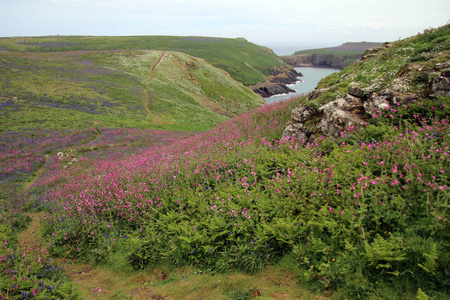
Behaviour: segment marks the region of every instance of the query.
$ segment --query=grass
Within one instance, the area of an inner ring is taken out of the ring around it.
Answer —
[[[68,264],[66,268],[67,272],[73,281],[78,281],[85,295],[102,299],[130,299],[130,295],[134,299],[158,299],[157,296],[169,299],[247,299],[256,293],[260,295],[261,299],[291,299],[295,298],[310,299],[327,299],[327,296],[308,291],[297,285],[297,281],[290,268],[282,263],[270,268],[263,273],[251,275],[239,272],[231,272],[227,274],[211,272],[203,272],[191,267],[174,268],[173,266],[154,266],[142,271],[135,271],[124,269],[115,269],[108,266],[93,268],[88,265],[74,265]],[[99,292],[96,290],[99,286],[103,290]]]
[[[152,78],[152,69],[163,52],[157,51],[134,51],[106,52],[87,51],[80,53],[6,53],[0,62],[2,75],[0,82],[2,102],[2,114],[7,117],[0,120],[0,128],[14,130],[22,127],[61,128],[83,128],[95,126],[167,129],[176,130],[204,131],[211,128],[230,117],[265,103],[263,99],[232,79],[225,73],[199,59],[180,53],[168,52]],[[163,122],[155,122],[154,114]],[[149,97],[148,108],[146,102]],[[151,116],[146,109],[150,109]]]
[[[285,68],[284,63],[275,56],[271,50],[254,44],[242,39],[195,37],[146,36],[107,37],[56,36],[52,37],[34,37],[0,38],[0,48],[8,51],[31,52],[55,52],[97,50],[163,50],[180,52],[204,59],[214,66],[226,71],[236,80],[246,85],[254,85],[260,82],[265,82],[274,68]]]

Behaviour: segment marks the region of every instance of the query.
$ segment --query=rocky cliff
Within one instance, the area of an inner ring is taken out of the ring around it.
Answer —
[[[306,102],[293,110],[291,116],[291,120],[284,130],[283,136],[302,140],[307,143],[320,135],[336,135],[343,131],[365,127],[369,119],[373,117],[381,110],[400,105],[405,105],[417,99],[446,97],[450,97],[450,25],[435,29],[427,30],[417,36],[393,43],[385,43],[383,46],[367,50],[359,60],[339,73],[335,73],[323,79],[315,90],[308,94]]]
[[[293,90],[286,86],[294,83],[303,75],[292,68],[285,68],[283,69],[275,69],[272,71],[272,75],[268,77],[268,79],[265,83],[261,83],[250,87],[254,92],[260,95],[265,98],[269,97],[274,95],[287,93],[292,92],[296,92]]]
[[[282,57],[283,61],[295,67],[302,67],[306,66],[317,67],[328,67],[342,69],[348,66],[360,58],[363,53],[368,49],[379,47],[383,43],[369,42],[360,42],[352,43],[348,42],[336,47],[298,51],[291,55]]]
[[[349,65],[362,56],[359,54],[352,54],[340,56],[336,56],[331,54],[299,54],[301,55],[284,56],[283,60],[294,67],[327,67],[331,68],[342,69]]]

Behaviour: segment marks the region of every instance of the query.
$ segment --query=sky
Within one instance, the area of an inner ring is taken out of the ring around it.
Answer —
[[[366,41],[379,42],[392,41],[411,36],[428,28],[434,28],[447,24],[450,20],[450,0],[444,0],[302,0],[124,0],[0,0],[0,37],[23,36],[68,35],[167,35],[184,36],[243,37],[253,43],[271,48],[279,55],[291,54],[297,50],[325,47],[337,46],[345,42],[355,42]]]

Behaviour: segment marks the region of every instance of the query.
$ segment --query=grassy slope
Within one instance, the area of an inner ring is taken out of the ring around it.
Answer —
[[[22,127],[61,128],[84,128],[97,125],[113,127],[164,128],[202,131],[210,128],[236,114],[265,103],[263,99],[229,77],[225,72],[213,67],[204,61],[185,54],[171,52],[162,60],[152,76],[152,69],[162,55],[162,51],[78,51],[74,52],[39,53],[3,53],[0,62],[2,75],[0,81],[1,99],[3,103],[1,113],[5,116],[0,122],[0,129],[16,129]],[[149,110],[166,121],[158,122],[145,110],[147,91],[149,96]],[[193,63],[190,68],[187,63]]]
[[[246,85],[254,85],[259,82],[265,82],[267,77],[271,74],[273,68],[285,68],[284,63],[275,56],[271,50],[254,44],[242,39],[194,37],[148,36],[108,37],[92,37],[63,36],[59,37],[34,37],[0,38],[0,50],[26,52],[47,52],[81,50],[167,50],[180,52],[204,59],[213,65],[226,71],[236,80]]]
[[[331,54],[336,56],[353,55],[361,55],[366,49],[373,48],[377,47],[382,45],[382,43],[368,42],[348,42],[336,47],[321,48],[317,49],[312,49],[297,51],[293,55],[310,54]]]
[[[150,88],[150,101],[149,108],[157,114],[169,114],[173,121],[182,124],[198,124],[204,122],[215,123],[220,113],[219,120],[224,120],[228,117],[245,112],[260,105],[265,104],[263,100],[248,89],[230,78],[227,73],[206,63],[202,60],[182,53],[169,52],[164,54],[162,59],[155,70],[153,79],[145,82]],[[146,54],[140,55],[129,54],[128,58],[125,59],[121,56],[111,59],[115,61],[110,65],[116,66],[128,73],[134,74],[140,78],[149,78],[149,69],[142,66]],[[212,110],[217,114],[206,113]]]

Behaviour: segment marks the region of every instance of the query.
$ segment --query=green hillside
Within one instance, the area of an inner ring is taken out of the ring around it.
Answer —
[[[242,38],[231,39],[227,38],[159,36],[128,36],[114,37],[74,36],[53,36],[51,37],[32,37],[0,38],[0,51],[27,52],[53,52],[99,50],[163,50],[180,52],[204,59],[213,65],[226,71],[236,80],[248,86],[257,84],[259,82],[265,82],[267,77],[272,74],[274,69],[283,69],[287,67],[270,49],[256,45]]]
[[[0,57],[0,96],[1,110],[0,129],[14,129],[22,127],[59,128],[83,128],[94,126],[148,128],[160,128],[204,131],[237,114],[266,103],[262,98],[231,78],[228,74],[202,60],[183,53],[144,50],[136,51],[85,50],[77,51],[44,53],[22,52],[3,52]]]

